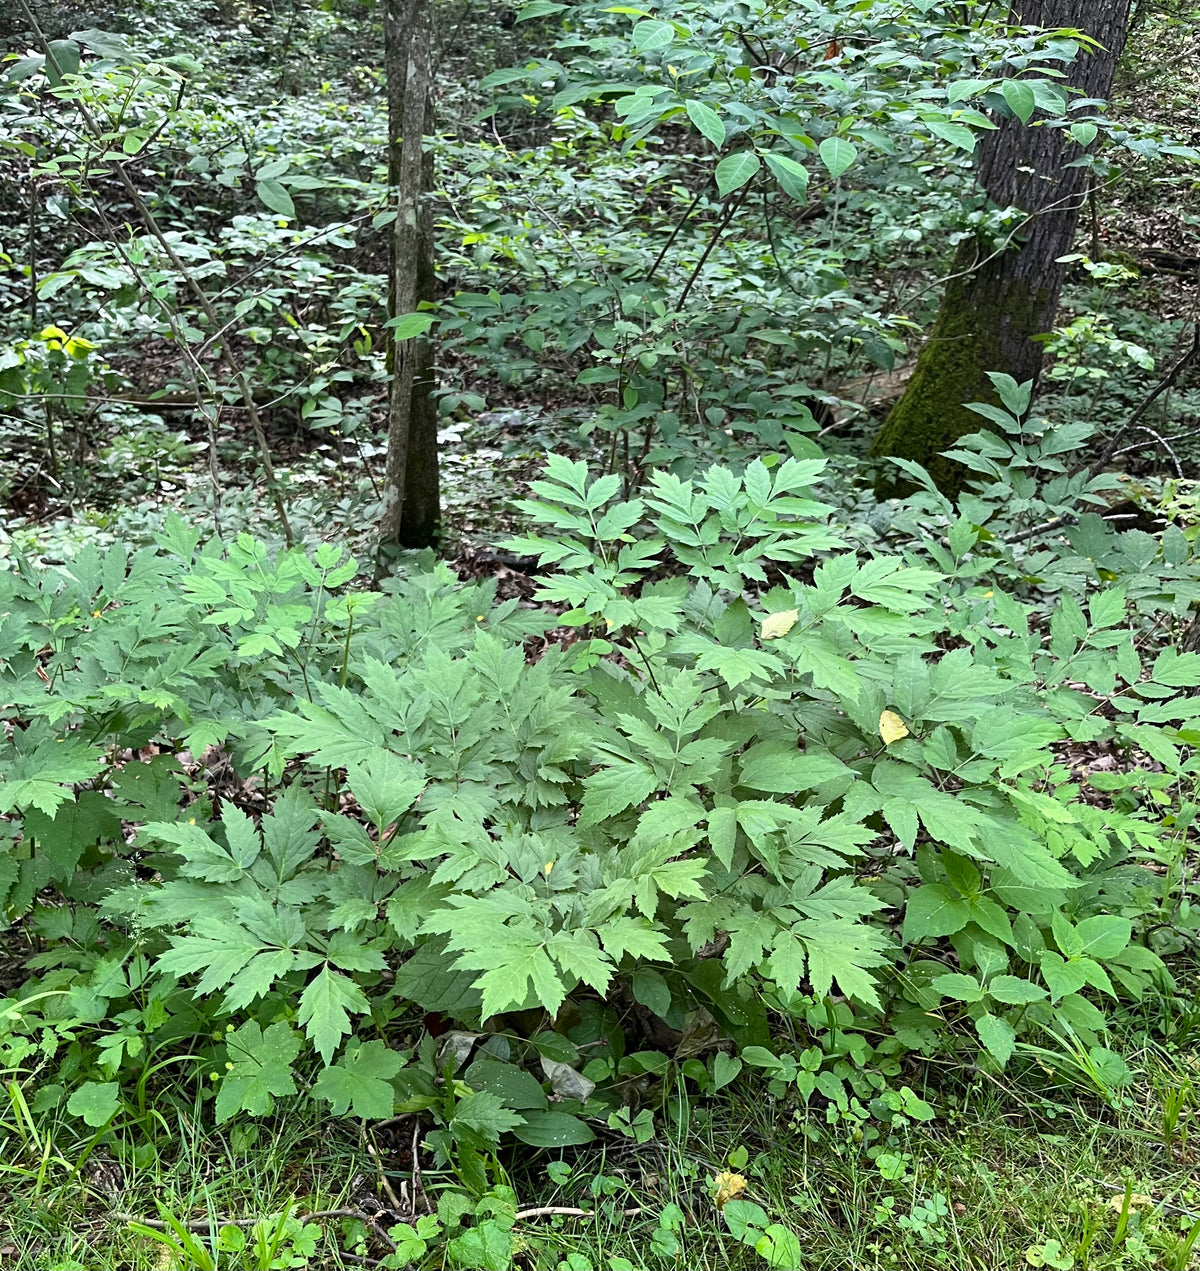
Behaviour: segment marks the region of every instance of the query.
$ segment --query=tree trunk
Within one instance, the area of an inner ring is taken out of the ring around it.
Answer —
[[[986,372],[1005,372],[1020,382],[1039,379],[1045,350],[1034,338],[1053,326],[1065,272],[1058,259],[1072,250],[1080,210],[1088,197],[1089,175],[1085,168],[1065,166],[1083,153],[1062,129],[1023,126],[1016,118],[1001,121],[998,130],[986,132],[978,147],[977,179],[994,204],[1018,207],[1032,218],[1009,248],[992,255],[983,244],[968,239],[958,251],[938,317],[905,392],[884,423],[871,448],[871,455],[904,457],[924,465],[943,492],[956,497],[966,474],[962,466],[940,455],[963,436],[984,427],[981,418],[964,408],[965,402],[997,401]],[[1125,41],[1131,0],[1017,0],[1012,7],[1013,22],[1050,28],[1075,27],[1097,40],[1102,47],[1090,53],[1083,48],[1067,69],[1067,83],[1089,98],[1107,98]],[[881,476],[881,494],[894,488],[895,477]]]
[[[390,244],[389,318],[415,312],[420,303],[435,298],[432,219],[427,197],[432,186],[432,155],[425,151],[423,138],[433,127],[431,64],[432,0],[383,0],[389,131],[388,182],[394,193],[396,215]],[[385,558],[390,547],[426,547],[436,543],[440,508],[432,343],[427,338],[417,337],[389,343],[390,372],[387,450],[377,572],[386,572]]]

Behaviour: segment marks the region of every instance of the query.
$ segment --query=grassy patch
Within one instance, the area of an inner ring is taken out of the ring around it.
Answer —
[[[883,1129],[845,1117],[815,1097],[808,1107],[770,1099],[756,1075],[743,1079],[708,1105],[668,1104],[656,1113],[656,1136],[643,1143],[618,1139],[578,1151],[511,1150],[488,1165],[492,1192],[477,1211],[458,1178],[432,1169],[425,1150],[417,1212],[433,1208],[443,1221],[424,1223],[425,1253],[406,1245],[397,1217],[412,1201],[411,1121],[375,1128],[311,1120],[311,1105],[280,1109],[271,1120],[211,1131],[179,1091],[88,1139],[68,1120],[34,1114],[12,1084],[2,1120],[0,1258],[21,1269],[120,1267],[134,1269],[398,1266],[486,1268],[489,1245],[469,1238],[503,1214],[507,1187],[520,1214],[498,1266],[553,1271],[763,1268],[771,1265],[716,1207],[714,1178],[723,1172],[745,1180],[739,1197],[793,1233],[805,1268],[922,1271],[938,1268],[1186,1268],[1198,1265],[1200,1054],[1192,1029],[1176,1027],[1166,1043],[1125,1038],[1136,1080],[1112,1107],[1093,1101],[1050,1069],[1027,1071],[1019,1084],[1002,1089],[982,1074],[921,1091],[938,1107],[935,1121]],[[400,1252],[388,1254],[387,1231]]]

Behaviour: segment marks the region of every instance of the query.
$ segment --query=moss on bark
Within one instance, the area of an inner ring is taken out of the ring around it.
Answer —
[[[1000,272],[986,265],[982,271],[950,284],[936,322],[905,391],[884,422],[869,451],[873,457],[897,456],[922,464],[945,494],[956,497],[967,474],[963,466],[941,454],[964,436],[986,426],[982,417],[966,409],[966,403],[981,401],[999,403],[986,372],[996,370],[1019,371],[1013,364],[1013,345],[1036,333],[1048,305],[1052,305],[1057,291],[1034,289],[1020,278],[998,276]],[[896,469],[882,472],[876,489],[882,498],[912,488]],[[975,244],[967,244],[957,256],[951,273],[968,272],[976,256]],[[1026,369],[1025,378],[1036,374],[1036,367]]]

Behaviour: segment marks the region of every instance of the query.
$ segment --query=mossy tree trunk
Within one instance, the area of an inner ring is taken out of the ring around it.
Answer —
[[[389,317],[415,312],[421,302],[435,299],[432,220],[428,197],[433,182],[432,155],[424,147],[424,137],[433,127],[431,49],[433,0],[383,0],[389,136],[388,173],[396,214],[391,237],[389,271]],[[391,343],[387,363],[390,371],[387,455],[384,478],[378,570],[383,572],[389,547],[426,547],[436,542],[440,510],[436,412],[432,344],[426,337],[419,336]]]
[[[1087,199],[1089,175],[1085,168],[1066,166],[1083,152],[1062,129],[1024,126],[1016,118],[1003,120],[979,142],[976,177],[993,204],[1022,208],[1031,218],[1007,250],[992,254],[984,244],[969,239],[959,248],[936,322],[902,398],[891,411],[872,445],[871,455],[904,457],[922,464],[945,493],[956,497],[965,475],[962,466],[940,455],[960,438],[983,427],[982,418],[965,409],[966,402],[997,400],[986,372],[1005,372],[1020,382],[1039,378],[1045,351],[1035,337],[1052,328],[1066,267],[1057,260],[1071,251],[1081,208]],[[1098,41],[1102,48],[1080,54],[1067,68],[1068,83],[1089,98],[1107,98],[1125,41],[1131,0],[1019,0],[1011,6],[1013,22],[1050,28],[1075,27]],[[881,476],[881,493],[889,492],[895,477]]]

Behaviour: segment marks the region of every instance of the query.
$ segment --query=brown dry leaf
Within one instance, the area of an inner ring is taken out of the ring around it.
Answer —
[[[745,1191],[748,1185],[745,1177],[739,1174],[728,1172],[722,1172],[716,1175],[715,1182],[716,1189],[714,1198],[714,1202],[719,1211],[723,1208],[728,1201],[735,1199]]]
[[[793,609],[767,615],[762,621],[761,640],[765,642],[780,638],[788,634],[798,619],[798,610]]]
[[[900,716],[891,710],[884,710],[881,714],[879,720],[879,732],[885,746],[910,735],[908,727]]]

